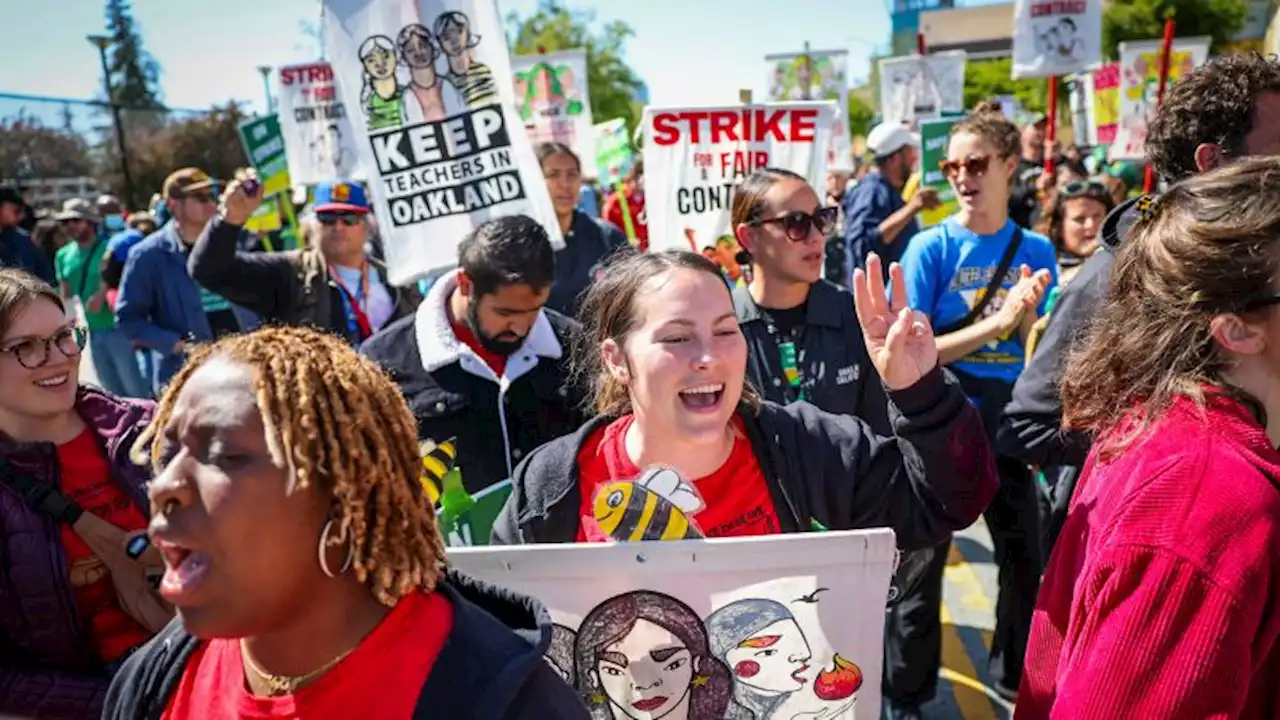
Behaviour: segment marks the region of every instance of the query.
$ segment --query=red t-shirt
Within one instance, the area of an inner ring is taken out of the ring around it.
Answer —
[[[477,354],[494,372],[498,377],[502,377],[505,369],[506,356],[489,351],[479,341],[475,334],[468,326],[451,323],[452,329],[457,339],[465,344]]]
[[[169,702],[161,720],[234,720],[265,719],[348,720],[355,718],[398,720],[410,718],[434,663],[453,626],[453,606],[441,595],[416,593],[403,598],[389,614],[347,657],[310,685],[292,694],[268,697],[255,696],[247,689],[239,640],[221,638],[202,642],[189,660],[178,687]]]
[[[762,470],[743,428],[741,419],[735,416],[732,423],[738,436],[730,455],[723,465],[710,475],[691,481],[703,500],[703,508],[689,518],[705,537],[744,537],[776,534],[780,532],[779,523]],[[577,460],[580,476],[580,523],[577,542],[609,542],[609,538],[596,521],[594,514],[594,495],[599,486],[610,482],[637,478],[643,472],[627,456],[624,438],[635,416],[627,415],[593,432],[578,453]]]
[[[115,661],[127,650],[148,640],[152,635],[121,609],[108,569],[85,542],[69,525],[61,523],[60,538],[67,557],[69,578],[77,604],[99,656],[106,662]],[[130,498],[111,479],[107,460],[91,430],[87,429],[75,438],[57,448],[61,492],[88,512],[126,532],[146,530],[147,519]]]

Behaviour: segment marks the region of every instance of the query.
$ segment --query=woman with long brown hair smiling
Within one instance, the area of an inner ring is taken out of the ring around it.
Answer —
[[[179,618],[126,664],[113,684],[104,717],[224,720],[241,717],[330,719],[369,718],[586,718],[585,707],[542,658],[551,636],[550,618],[536,601],[489,588],[445,569],[443,544],[419,478],[421,467],[414,418],[390,379],[336,335],[281,326],[231,337],[197,350],[167,388],[150,431],[138,444],[139,455],[148,454],[158,476],[149,489],[153,515],[149,530],[167,565],[159,590],[177,609]]]
[[[1280,158],[1244,159],[1173,186],[1163,197],[1140,199],[1141,217],[1119,251],[1107,301],[1087,343],[1070,361],[1063,381],[1064,427],[1096,437],[1046,574],[1037,606],[1016,717],[1230,718],[1271,719],[1280,703],[1280,622],[1280,452],[1280,245]]]
[[[938,366],[936,346],[926,319],[906,307],[901,268],[891,268],[892,301],[888,298],[877,256],[853,278],[858,316],[871,359],[895,407],[895,437],[878,436],[856,417],[827,414],[804,402],[781,406],[763,401],[745,381],[747,350],[727,286],[717,266],[694,252],[662,252],[618,257],[589,292],[582,315],[586,323],[578,351],[585,379],[593,385],[596,417],[574,433],[535,449],[515,470],[512,496],[495,524],[494,539],[500,543],[558,543],[661,538],[666,522],[619,524],[608,492],[597,498],[599,488],[633,480],[652,467],[673,468],[699,498],[699,507],[688,512],[694,536],[721,537],[888,526],[896,530],[899,547],[912,550],[930,546],[974,521],[996,489],[990,455],[976,412]]]

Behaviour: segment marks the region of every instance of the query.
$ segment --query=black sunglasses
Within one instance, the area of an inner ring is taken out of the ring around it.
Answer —
[[[319,212],[316,215],[318,221],[325,226],[333,226],[339,223],[349,227],[354,227],[362,222],[363,216],[357,214],[329,212]]]
[[[808,238],[812,230],[816,228],[819,233],[824,236],[831,232],[834,228],[838,219],[839,208],[833,207],[825,207],[815,210],[812,214],[798,211],[789,212],[782,217],[759,219],[748,224],[756,226],[775,223],[781,225],[787,238],[795,242],[801,242]]]
[[[1099,182],[1091,180],[1086,181],[1074,181],[1067,184],[1063,187],[1060,194],[1064,198],[1069,199],[1092,194],[1110,196],[1110,192],[1106,186]]]

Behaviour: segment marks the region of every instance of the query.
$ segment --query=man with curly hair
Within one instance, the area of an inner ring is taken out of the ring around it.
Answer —
[[[1174,84],[1151,122],[1145,145],[1146,155],[1158,176],[1166,182],[1175,182],[1249,155],[1280,155],[1280,63],[1255,53],[1215,57]],[[1109,277],[1120,242],[1139,215],[1132,200],[1117,207],[1105,220],[1101,234],[1102,249],[1085,262],[1071,284],[1063,290],[1037,349],[1016,384],[1000,430],[1000,451],[1041,468],[1053,486],[1050,517],[1041,520],[1050,544],[1060,528],[1077,478],[1091,444],[1080,434],[1060,432],[1062,409],[1058,389],[1063,363],[1075,339],[1097,313],[1109,286]]]

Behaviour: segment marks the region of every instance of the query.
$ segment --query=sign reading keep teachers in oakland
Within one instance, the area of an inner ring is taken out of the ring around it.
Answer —
[[[508,48],[495,0],[325,0],[325,36],[332,53],[331,63],[338,92],[360,141],[362,164],[368,174],[377,217],[385,235],[391,283],[404,284],[433,271],[456,265],[456,246],[477,224],[499,217],[525,213],[541,222],[558,248],[563,241],[547,189],[515,105]]]
[[[774,167],[793,171],[804,177],[815,189],[824,185],[835,106],[831,101],[686,108],[645,108],[643,124],[644,134],[643,154],[650,248],[699,251],[706,246],[716,246],[721,237],[734,235],[730,223],[730,209],[734,190],[745,177],[759,168]]]

